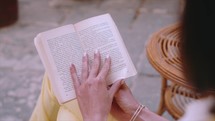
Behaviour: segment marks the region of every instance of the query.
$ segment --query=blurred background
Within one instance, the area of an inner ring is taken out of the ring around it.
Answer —
[[[119,30],[138,73],[136,76],[128,79],[126,81],[135,96],[140,102],[148,107],[152,111],[156,112],[159,103],[161,82],[160,76],[152,67],[147,60],[145,50],[145,45],[151,34],[166,26],[178,22],[180,15],[180,0],[17,0],[2,0],[0,4],[0,83],[0,121],[28,121],[30,117],[35,105],[40,92],[43,75],[45,71],[34,45],[33,38],[39,33],[54,28],[68,24],[72,24],[91,17],[106,13],[110,13],[116,24]],[[167,112],[163,115],[170,120],[174,120]]]

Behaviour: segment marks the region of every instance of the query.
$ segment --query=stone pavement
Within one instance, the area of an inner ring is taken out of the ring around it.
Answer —
[[[156,111],[159,102],[160,92],[160,87],[161,83],[159,74],[150,66],[145,55],[145,44],[151,34],[156,31],[165,26],[176,22],[179,14],[178,13],[179,0],[145,0],[141,7],[141,0],[102,0],[99,3],[97,0],[89,2],[81,2],[70,0],[19,0],[19,21],[15,24],[11,26],[3,28],[0,28],[0,121],[27,121],[29,118],[35,105],[37,99],[40,92],[42,78],[44,73],[44,69],[34,46],[33,39],[38,33],[44,31],[60,26],[77,22],[84,19],[94,16],[106,13],[110,13],[115,21],[127,47],[129,53],[138,71],[138,75],[128,79],[126,81],[137,99],[143,104],[153,111]],[[135,11],[139,7],[140,12],[137,18],[134,21]],[[164,116],[170,120],[174,120],[166,112]]]

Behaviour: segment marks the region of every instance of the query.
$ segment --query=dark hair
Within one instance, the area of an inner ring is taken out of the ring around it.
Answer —
[[[192,83],[196,88],[198,92],[203,92],[207,91],[211,89],[215,90],[215,44],[213,44],[215,41],[215,2],[214,0],[186,0],[185,5],[184,12],[182,18],[182,32],[181,51],[181,55],[183,63],[184,72],[186,79]]]

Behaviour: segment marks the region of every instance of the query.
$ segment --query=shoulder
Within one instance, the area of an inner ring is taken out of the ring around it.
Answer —
[[[215,98],[213,97],[208,97],[210,98],[206,98],[194,101],[187,106],[185,113],[181,119],[178,121],[215,121],[215,115],[210,112],[210,109],[214,106],[215,100]]]

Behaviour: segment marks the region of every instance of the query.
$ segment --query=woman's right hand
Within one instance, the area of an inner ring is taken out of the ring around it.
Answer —
[[[82,66],[82,70],[80,79],[79,80],[75,66],[73,63],[70,69],[72,79],[74,83],[75,91],[78,102],[84,121],[106,121],[109,113],[111,109],[111,105],[115,94],[121,85],[121,81],[116,81],[111,87],[107,88],[106,78],[109,72],[111,65],[111,58],[108,56],[105,60],[103,67],[102,67],[100,71],[101,63],[101,56],[99,52],[95,52],[94,56],[94,60],[90,69],[90,72],[89,70],[88,59],[89,61],[87,54],[84,54],[83,59]]]
[[[114,100],[113,102],[111,111],[112,115],[120,121],[129,121],[131,118],[134,112],[135,112],[139,105],[139,103],[134,97],[132,94],[132,93],[128,87],[125,83],[124,81],[124,84],[123,84],[115,95]]]

